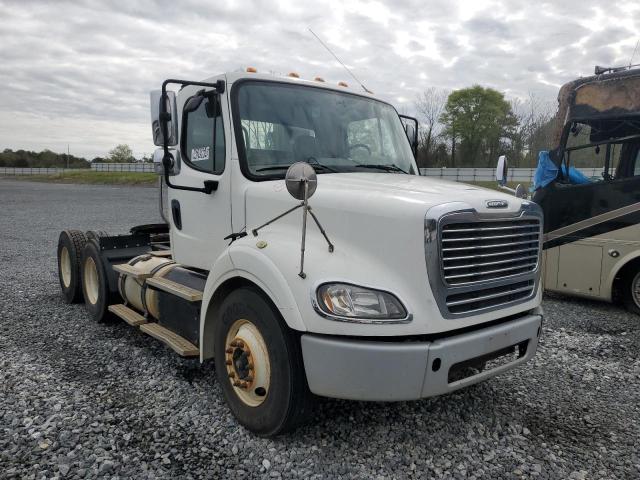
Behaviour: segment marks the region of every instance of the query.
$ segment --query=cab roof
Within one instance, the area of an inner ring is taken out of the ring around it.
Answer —
[[[293,73],[286,75],[280,75],[256,72],[238,71],[224,73],[217,76],[208,78],[203,81],[210,82],[224,78],[229,86],[234,83],[241,80],[258,80],[309,86],[327,89],[340,92],[353,94],[382,101],[386,103],[386,101],[378,97],[374,94],[364,91],[359,84],[348,84],[344,82],[335,83],[323,80],[309,79],[293,76]]]

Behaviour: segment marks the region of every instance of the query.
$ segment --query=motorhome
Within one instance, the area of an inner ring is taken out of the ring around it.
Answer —
[[[629,310],[640,314],[640,69],[627,67],[609,68],[596,67],[595,75],[575,80],[564,85],[559,92],[551,151],[541,152],[532,200],[541,206],[544,213],[544,288],[549,291],[608,301],[621,301]]]

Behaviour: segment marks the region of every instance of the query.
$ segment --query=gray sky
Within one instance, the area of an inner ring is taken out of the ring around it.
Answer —
[[[530,0],[450,0],[356,1],[350,0],[220,1],[190,0],[64,1],[0,1],[0,148],[65,151],[68,143],[72,153],[90,158],[104,154],[117,143],[129,143],[137,156],[154,151],[149,123],[148,92],[169,77],[197,79],[254,65],[262,72],[298,72],[303,78],[324,77],[327,81],[352,80],[306,29],[310,26],[370,89],[395,104],[398,109],[410,112],[417,93],[429,86],[456,89],[477,83],[504,91],[508,97],[526,97],[530,91],[545,99],[555,99],[559,85],[577,76],[591,74],[594,65],[628,64],[640,31],[640,3],[636,0],[565,0],[549,2]]]

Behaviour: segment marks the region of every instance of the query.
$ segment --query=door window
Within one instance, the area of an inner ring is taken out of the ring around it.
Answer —
[[[182,155],[186,163],[199,170],[215,174],[219,174],[223,172],[225,164],[225,146],[224,129],[219,104],[214,97],[204,99],[196,109],[184,115],[183,131]]]

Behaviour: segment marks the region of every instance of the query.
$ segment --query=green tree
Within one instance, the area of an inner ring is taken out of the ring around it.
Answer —
[[[505,99],[503,94],[493,89],[476,86],[455,91],[450,94],[440,119],[445,128],[445,133],[451,140],[452,157],[451,166],[456,166],[456,155],[460,158],[457,166],[493,166],[517,122],[510,105]]]
[[[132,150],[128,145],[124,144],[120,144],[115,147],[109,151],[108,156],[108,161],[112,163],[129,163],[135,161]]]

